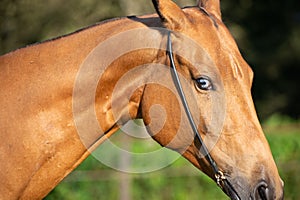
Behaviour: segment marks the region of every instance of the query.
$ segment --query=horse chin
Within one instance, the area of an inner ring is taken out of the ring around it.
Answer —
[[[241,200],[241,199],[237,192],[229,181],[227,179],[225,180],[221,183],[220,182],[220,186],[225,194],[229,197],[230,197],[231,200]]]
[[[232,200],[241,200],[241,199],[237,193],[226,193],[223,189],[223,193],[224,191],[226,195]]]
[[[251,194],[252,192],[251,188],[244,179],[240,177],[237,177],[232,179],[228,178],[227,187],[222,187],[223,192],[232,200],[253,200],[258,199],[260,200],[260,198],[253,198]]]

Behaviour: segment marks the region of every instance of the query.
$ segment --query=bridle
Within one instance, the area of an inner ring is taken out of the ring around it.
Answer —
[[[169,57],[170,61],[171,68],[173,80],[174,82],[180,97],[188,119],[195,136],[200,144],[201,148],[200,147],[200,151],[205,157],[205,158],[208,162],[212,168],[216,181],[217,184],[231,199],[236,200],[240,200],[240,198],[235,190],[221,170],[220,171],[216,163],[209,152],[204,142],[197,129],[196,125],[194,121],[187,102],[178,74],[174,60],[173,53],[171,37],[171,33],[169,30],[168,32],[167,49],[167,53]]]

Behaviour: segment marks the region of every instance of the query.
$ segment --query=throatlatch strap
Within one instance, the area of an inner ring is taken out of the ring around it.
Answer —
[[[199,133],[194,121],[187,102],[178,74],[175,63],[173,55],[173,52],[171,38],[171,33],[169,30],[168,34],[167,49],[167,53],[169,57],[172,70],[173,74],[172,75],[176,87],[178,91],[180,97],[188,119],[193,131],[201,146],[199,150],[205,157],[206,159],[210,164],[213,170],[217,185],[222,188],[222,189],[231,199],[238,200],[240,199],[233,187],[224,175],[222,171],[220,171],[216,163],[210,154],[208,150]]]

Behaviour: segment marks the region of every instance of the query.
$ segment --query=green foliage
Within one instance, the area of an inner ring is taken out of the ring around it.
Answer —
[[[175,164],[162,170],[150,173],[136,175],[132,174],[125,174],[126,178],[130,179],[130,199],[146,199],[169,200],[199,199],[200,196],[203,199],[228,199],[218,187],[212,181],[199,171],[193,167],[187,161],[182,158],[180,158]],[[105,168],[107,168],[100,163],[94,166],[89,163],[96,161],[90,156],[79,168],[49,194],[45,199],[49,200],[54,199],[84,199],[91,200],[96,199],[120,199],[121,190],[120,185],[120,176],[124,176],[124,174],[110,169],[105,169],[99,170],[99,165]],[[78,174],[83,174],[83,176],[78,176]],[[93,175],[89,174],[92,172]]]
[[[187,161],[181,157],[175,161],[172,165],[160,170],[154,172],[141,174],[127,174],[116,171],[107,167],[91,156],[75,170],[75,171],[46,197],[47,200],[56,199],[85,199],[89,200],[98,199],[121,199],[120,197],[122,188],[121,183],[124,177],[128,184],[130,199],[183,200],[190,199],[228,199],[212,180],[194,167]],[[262,124],[271,148],[281,176],[285,183],[285,199],[291,200],[300,198],[300,192],[298,188],[300,184],[300,178],[298,175],[300,171],[300,121],[296,121],[289,117],[277,115],[272,116]],[[143,152],[150,149],[152,151],[159,147],[152,144],[146,145],[145,140],[140,143],[134,141],[130,150],[134,152]],[[115,140],[117,145],[117,138],[122,137],[120,134],[111,140]],[[153,159],[146,162],[157,162]]]
[[[300,184],[300,178],[298,175],[300,172],[300,121],[296,121],[288,117],[275,114],[268,119],[264,124],[264,129],[271,148],[281,176],[285,183],[285,199],[300,199],[300,192],[298,187]]]
[[[87,26],[101,20],[114,17],[121,16],[124,14],[121,9],[119,1],[115,0],[105,1],[84,0],[86,1],[75,0],[67,1],[55,0],[47,1],[47,2],[39,0],[24,0],[12,1],[4,0],[0,2],[0,51],[3,53],[31,44],[72,32],[82,27]]]

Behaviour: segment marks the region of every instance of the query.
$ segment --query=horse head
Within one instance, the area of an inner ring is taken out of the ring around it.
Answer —
[[[253,77],[253,72],[241,55],[235,41],[222,21],[219,0],[200,0],[198,6],[182,9],[170,0],[152,0],[163,27],[170,30],[172,43],[174,50],[174,61],[180,75],[187,100],[199,132],[211,155],[226,178],[234,189],[234,194],[224,191],[233,199],[283,199],[283,183],[279,175],[268,144],[257,117],[251,94],[251,88]],[[194,165],[216,181],[211,165],[200,151],[201,145],[197,140],[186,118],[182,104],[178,97],[166,87],[158,87],[154,84],[150,84],[145,87],[142,99],[141,113],[149,132],[155,140],[159,142],[162,146],[166,146],[180,153]],[[164,107],[166,119],[162,128],[158,132],[157,128],[160,119],[154,118],[152,106],[159,105]],[[157,58],[156,62],[164,65],[171,66],[166,52],[162,52]],[[172,77],[165,75],[165,79],[172,82]]]

